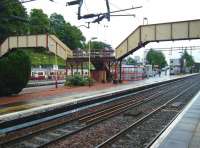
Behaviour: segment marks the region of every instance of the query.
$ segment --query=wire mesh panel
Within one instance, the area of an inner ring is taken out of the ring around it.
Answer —
[[[144,77],[144,67],[142,66],[124,66],[126,67],[122,67],[122,74],[121,76],[123,81],[133,81],[142,80]]]

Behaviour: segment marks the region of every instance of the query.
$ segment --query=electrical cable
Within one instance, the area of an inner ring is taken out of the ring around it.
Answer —
[[[189,50],[200,50],[200,46],[184,46],[180,47],[166,47],[154,48],[144,49],[148,51],[149,50],[153,49],[157,51],[171,51],[184,50],[184,49]]]
[[[110,5],[114,7],[116,9],[117,9],[121,10],[122,8],[112,2],[110,2]],[[135,14],[126,13],[128,14],[124,14],[121,16],[125,15],[123,16],[128,16],[128,15],[136,17],[135,16]],[[120,17],[120,14],[119,15]]]
[[[13,3],[26,3],[36,1],[38,0],[19,0],[15,2],[12,1],[12,2],[9,0],[3,0],[4,5],[5,4],[9,4],[10,2]],[[53,0],[49,0],[51,1]]]
[[[85,0],[83,1],[84,3],[84,5],[86,9],[87,13],[89,13],[89,10],[86,4]]]

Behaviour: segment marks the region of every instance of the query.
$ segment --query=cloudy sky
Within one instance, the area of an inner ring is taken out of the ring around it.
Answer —
[[[91,24],[89,29],[83,27],[79,27],[88,40],[92,37],[98,37],[98,41],[99,40],[107,42],[113,46],[113,49],[139,25],[143,24],[143,19],[144,17],[148,18],[148,21],[144,21],[145,24],[159,23],[175,21],[191,20],[196,19],[200,19],[200,15],[199,11],[200,1],[198,0],[109,0],[110,2],[111,11],[133,7],[138,6],[144,6],[140,9],[137,9],[117,14],[135,14],[137,17],[111,17],[110,23],[105,20],[98,24]],[[28,12],[32,9],[35,8],[43,9],[44,12],[49,15],[55,12],[63,15],[66,21],[76,26],[84,25],[88,20],[77,20],[77,6],[66,7],[65,5],[68,0],[53,0],[56,2],[51,2],[48,0],[37,0],[37,1],[29,3],[24,4]],[[106,12],[105,0],[85,0],[82,9],[82,14],[93,13],[97,13]],[[158,48],[159,47],[196,46],[200,46],[200,40],[196,40],[194,41],[187,41],[169,42],[155,43],[151,43],[144,48],[148,49],[154,47]],[[172,52],[172,55],[168,52],[164,52],[167,58],[176,58],[180,56],[180,53],[176,52]],[[200,50],[198,50],[191,52],[196,61],[200,62]],[[133,54],[133,56],[137,55],[142,56],[144,52],[144,49],[140,49],[139,51]]]

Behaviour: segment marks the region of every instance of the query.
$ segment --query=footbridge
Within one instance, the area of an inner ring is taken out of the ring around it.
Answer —
[[[169,41],[182,40],[200,39],[200,21],[199,19],[197,20],[189,20],[187,21],[173,22],[156,24],[142,25],[137,28],[124,40],[116,47],[116,51],[115,55],[116,59],[120,61],[125,57],[134,52],[140,48],[151,42]]]
[[[42,35],[32,35],[16,36],[12,36],[7,38],[0,46],[0,57],[4,55],[11,50],[17,48],[29,48],[29,47],[33,48],[42,47],[46,48],[51,52],[66,60],[68,57],[72,57],[73,55],[72,51],[64,43],[58,39],[55,35],[44,34]]]

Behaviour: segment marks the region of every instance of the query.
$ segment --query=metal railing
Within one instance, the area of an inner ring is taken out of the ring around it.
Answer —
[[[100,52],[98,51],[93,51],[90,53],[90,57],[114,57],[114,53],[109,51]],[[80,56],[80,58],[85,57],[89,57],[89,53],[81,52],[73,52],[73,57],[75,57],[79,58]]]

